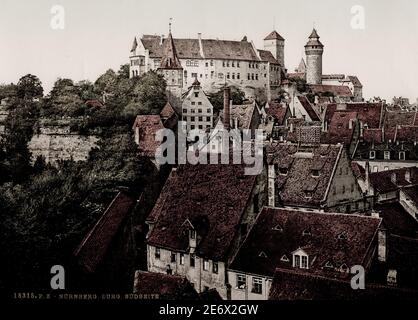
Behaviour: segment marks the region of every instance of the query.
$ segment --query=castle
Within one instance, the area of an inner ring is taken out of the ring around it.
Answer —
[[[321,42],[317,31],[314,28],[305,47],[306,65],[304,59],[294,73],[288,73],[285,67],[285,40],[277,31],[273,31],[264,38],[264,49],[257,49],[252,41],[248,41],[246,36],[240,41],[204,39],[199,32],[197,38],[179,39],[173,38],[170,26],[168,37],[153,35],[144,35],[138,42],[135,36],[130,53],[130,77],[140,76],[151,70],[155,70],[164,76],[167,82],[167,90],[179,97],[187,91],[196,79],[200,82],[204,91],[209,93],[218,91],[225,86],[237,87],[245,93],[247,98],[252,99],[264,93],[267,100],[271,100],[277,97],[284,79],[305,79],[308,85],[316,85],[347,86],[351,91],[355,101],[362,101],[362,86],[357,77],[341,75],[323,75],[322,71],[324,46]]]

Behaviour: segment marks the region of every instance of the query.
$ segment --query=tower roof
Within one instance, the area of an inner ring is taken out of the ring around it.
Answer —
[[[134,40],[132,45],[131,52],[135,51],[138,45],[138,43],[136,37],[134,37]]]
[[[278,32],[274,30],[275,31],[273,31],[263,40],[279,40],[283,41],[285,40]]]
[[[312,32],[306,45],[304,47],[315,46],[323,48],[323,44],[320,42],[319,38],[320,38],[315,28],[314,28]]]
[[[161,59],[160,69],[182,69],[182,67],[179,59],[177,55],[177,52],[175,47],[173,38],[171,32],[169,32],[168,38],[164,40],[162,60]]]
[[[198,80],[196,76],[195,79],[192,85],[193,86],[200,86],[200,82]]]

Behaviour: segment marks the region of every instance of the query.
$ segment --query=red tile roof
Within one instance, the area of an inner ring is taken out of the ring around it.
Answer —
[[[327,274],[331,273],[342,277],[347,274],[337,271],[340,266],[344,264],[349,268],[355,265],[364,265],[367,261],[368,256],[373,249],[372,243],[376,238],[378,229],[382,219],[356,215],[325,213],[315,213],[306,211],[277,208],[264,208],[257,218],[255,223],[231,264],[230,269],[259,275],[272,277],[277,267],[292,268],[292,252],[301,248],[306,252],[311,254],[309,272],[320,274]],[[326,262],[331,262],[336,270],[324,269]],[[289,260],[283,262],[284,255]],[[264,251],[265,256],[259,254]],[[345,238],[339,240],[341,236]]]
[[[314,110],[308,99],[304,96],[297,96],[297,97],[301,104],[308,114],[312,121],[320,121],[320,119],[319,117]]]
[[[309,85],[310,89],[311,89],[312,93],[317,94],[331,93],[339,97],[351,97],[353,96],[351,91],[348,86],[336,85]]]
[[[174,300],[198,300],[199,298],[198,294],[189,281],[184,277],[159,273],[155,273],[137,270],[135,274],[134,284],[134,288],[133,292],[136,294],[147,295],[158,295],[159,299]]]
[[[142,155],[151,157],[155,156],[157,148],[162,144],[156,140],[156,135],[157,131],[164,128],[159,115],[138,115],[135,121],[133,126],[133,130],[139,130],[139,150]]]
[[[333,115],[337,110],[357,113],[357,117],[363,124],[367,124],[368,128],[380,128],[381,119],[384,111],[382,103],[370,103],[367,102],[363,103],[349,103],[337,104],[333,103],[327,105],[325,116],[326,121],[330,121]]]
[[[351,111],[352,112],[341,111],[337,111],[333,114],[328,127],[328,133],[324,134],[321,141],[324,143],[328,143],[332,144],[341,143],[345,145],[349,145],[352,141],[356,123],[357,119],[357,112]],[[351,129],[350,126],[350,121],[351,123]]]
[[[383,171],[370,174],[370,181],[375,190],[381,193],[385,193],[397,190],[401,187],[418,184],[418,167],[412,167],[410,168],[404,168],[386,171]],[[411,172],[411,182],[409,182],[405,179],[405,175],[407,171]],[[392,176],[396,177],[396,183],[392,182]]]
[[[263,39],[265,40],[279,40],[283,41],[284,39],[278,32],[274,30],[274,31],[271,32],[268,36]]]
[[[375,144],[383,143],[384,139],[382,129],[377,129],[379,128],[375,129],[364,129],[363,134],[363,140],[370,143],[374,142]]]
[[[183,165],[171,173],[165,185],[155,206],[147,220],[155,224],[148,238],[148,244],[155,246],[185,252],[189,245],[188,230],[189,224],[184,222],[189,220],[198,230],[202,238],[196,249],[197,255],[217,261],[225,259],[228,254],[232,242],[235,236],[256,181],[256,177],[244,175],[244,165],[211,165],[199,164],[197,165]]]
[[[266,108],[267,115],[272,116],[279,125],[282,125],[284,122],[286,114],[289,108],[286,104],[273,101],[269,101],[271,102],[268,102],[268,108]]]
[[[181,59],[216,59],[254,61],[260,61],[251,43],[247,41],[233,41],[225,40],[203,39],[201,40],[204,57],[201,55],[200,50],[199,39],[174,39],[174,45],[176,49],[178,57]],[[161,58],[163,55],[162,45],[160,43],[160,36],[146,37],[144,36],[141,40],[145,48],[148,49],[151,58]],[[163,45],[167,40],[168,39],[163,39]]]
[[[418,141],[418,126],[402,126],[396,128],[396,137],[392,140],[407,142]]]
[[[380,217],[383,219],[383,223],[386,228],[391,234],[408,237],[418,237],[418,221],[413,218],[402,206],[399,202],[395,202],[393,203],[379,204],[374,207],[375,211],[379,213]],[[417,190],[417,187],[408,189],[413,189]]]
[[[359,290],[353,290],[350,281],[315,275],[299,270],[287,270],[278,268],[275,273],[271,287],[269,296],[269,300],[342,300],[346,301],[353,300],[376,300],[380,301],[388,299],[397,301],[414,300],[418,299],[418,291],[367,283],[365,289]]]
[[[280,167],[284,165],[287,170],[287,176],[277,175],[277,179],[276,183],[281,202],[285,205],[293,206],[314,207],[320,206],[326,197],[333,173],[334,167],[339,160],[344,147],[341,145],[324,145],[308,147],[299,147],[295,144],[272,143],[267,148],[267,160],[270,165],[275,164]],[[312,177],[312,170],[319,169],[320,177]],[[312,192],[312,197],[307,197],[306,192]]]
[[[124,220],[133,209],[136,203],[136,199],[122,192],[120,192],[113,200],[112,202],[92,229],[88,233],[74,253],[80,266],[82,266],[84,270],[90,273],[93,273],[103,260],[114,237],[120,229],[121,226]]]

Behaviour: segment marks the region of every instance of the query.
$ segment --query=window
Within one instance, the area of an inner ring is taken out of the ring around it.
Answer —
[[[248,80],[250,80],[250,73],[248,73]]]
[[[196,98],[199,97],[199,92],[195,92],[194,95]]]
[[[224,68],[225,66],[225,62],[224,60],[222,65],[223,65]]]
[[[262,292],[262,280],[261,278],[253,277],[252,284],[252,292],[257,294],[261,294]]]
[[[300,255],[294,255],[294,260],[293,267],[299,268],[300,266]]]
[[[198,125],[198,129],[202,130],[203,129],[203,125]]]
[[[202,102],[200,101],[199,100],[198,105],[202,105]]]
[[[193,130],[195,129],[195,125],[191,125],[190,129],[191,127],[191,130]]]
[[[235,73],[232,73],[232,79],[235,79]]]
[[[183,113],[187,113],[187,109],[183,109]]]
[[[390,151],[384,151],[384,159],[386,160],[390,160]]]
[[[301,268],[304,269],[308,269],[308,258],[309,257],[305,256],[300,257],[302,258],[301,262],[302,262]]]
[[[229,67],[229,62],[228,60],[226,66]]]
[[[230,73],[228,71],[227,75],[227,79],[230,79]]]
[[[319,177],[320,175],[320,174],[319,170],[312,170],[312,176],[315,177]]]
[[[210,117],[206,117],[206,121],[209,121],[207,122],[211,121],[211,118]]]
[[[376,155],[376,152],[374,151],[370,151],[369,156],[370,159],[375,159]]]
[[[399,152],[399,160],[405,160],[405,152]]]
[[[194,269],[195,265],[195,257],[192,253],[190,256],[190,267],[193,267]]]
[[[203,121],[203,117],[201,116],[199,116],[198,119],[198,121]]]
[[[185,70],[184,73],[184,77],[187,78],[187,70]]]
[[[202,113],[202,109],[198,109],[198,113]]]
[[[376,172],[378,172],[378,166],[373,166],[373,170],[374,174]]]
[[[191,121],[195,121],[195,117],[193,115],[191,118]]]
[[[211,113],[211,109],[207,109],[207,113]]]
[[[255,79],[258,80],[258,74],[255,74]]]
[[[194,230],[190,230],[190,239],[196,239],[196,231]],[[194,118],[193,116],[192,118]]]
[[[191,73],[191,77],[193,78],[197,78],[197,73]]]
[[[288,173],[288,169],[286,168],[279,168],[279,174],[282,175],[287,175]]]
[[[208,269],[209,271],[209,260],[204,259],[203,262],[203,270],[207,271]]]
[[[194,62],[194,66],[197,67],[199,66],[199,64],[198,60],[195,60]]]
[[[241,274],[238,274],[237,277],[237,288],[240,289],[245,289],[246,287],[246,276]]]
[[[210,66],[213,66],[213,60],[210,61]]]
[[[191,109],[191,113],[195,113],[195,109]]]
[[[240,67],[240,63],[238,61],[237,63],[237,67],[239,68]]]
[[[180,262],[179,260],[180,265],[184,265],[184,254],[181,253],[180,256]]]
[[[212,271],[213,273],[217,274],[218,272],[218,263],[217,262],[213,262]]]
[[[208,62],[206,62],[205,65],[207,68],[209,66]]]
[[[195,105],[195,101],[193,101],[192,100],[191,105]]]
[[[155,248],[155,257],[156,259],[160,259],[161,255],[160,248]]]
[[[252,73],[251,76],[251,80],[254,80],[254,73]]]
[[[239,81],[240,77],[240,73],[237,73],[237,78]]]
[[[171,262],[174,263],[176,262],[176,254],[177,253],[173,252],[171,254]]]

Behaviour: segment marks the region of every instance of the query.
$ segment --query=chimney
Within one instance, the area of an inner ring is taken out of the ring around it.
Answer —
[[[396,186],[397,184],[397,176],[395,172],[394,171],[391,175],[391,182],[395,184]]]
[[[198,33],[199,50],[201,56],[204,57],[205,57],[204,54],[202,40],[202,33]]]
[[[238,119],[236,116],[234,119],[234,129],[238,129]]]
[[[363,124],[364,123],[360,122],[360,137],[363,138],[364,134],[364,129]]]
[[[369,192],[370,194],[370,187],[371,189],[370,180],[370,166],[369,161],[366,161],[365,166],[365,188],[368,194]]]
[[[226,130],[230,130],[230,89],[229,87],[225,87],[224,90],[224,127]]]
[[[293,133],[294,131],[294,125],[292,121],[290,124],[290,132]]]
[[[353,129],[353,119],[349,119],[349,128],[350,130]]]
[[[160,38],[160,46],[162,46],[164,37],[163,33]]]

